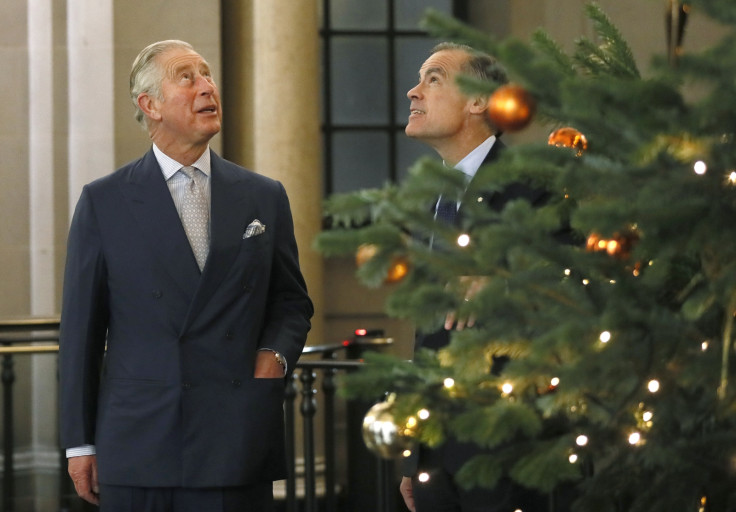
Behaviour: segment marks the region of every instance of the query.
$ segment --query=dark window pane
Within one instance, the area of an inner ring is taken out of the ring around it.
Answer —
[[[389,152],[388,148],[389,140],[388,136],[385,132],[369,131],[352,131],[348,132],[338,132],[333,135],[333,193],[346,192],[364,188],[374,188],[383,186],[389,179]]]
[[[348,124],[352,125],[378,123],[384,124],[388,122],[388,93],[389,89],[387,67],[387,41],[382,37],[332,37],[331,66],[332,77],[331,82],[332,120],[333,124]]]
[[[395,24],[398,29],[417,29],[419,24],[427,8],[431,7],[441,12],[449,15],[452,14],[452,0],[395,0]]]
[[[422,156],[430,156],[439,159],[440,157],[429,146],[414,139],[408,137],[402,132],[396,134],[397,160],[397,181],[403,180],[406,176],[410,167]]]
[[[387,29],[387,0],[331,0],[331,28],[335,30],[346,30]]]

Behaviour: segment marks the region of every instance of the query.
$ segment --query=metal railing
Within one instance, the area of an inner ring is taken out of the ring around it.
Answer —
[[[353,371],[364,364],[358,357],[362,350],[390,344],[392,340],[383,338],[368,338],[344,344],[305,347],[302,357],[286,385],[285,416],[287,433],[286,446],[288,476],[285,483],[285,512],[339,512],[340,505],[339,487],[352,494],[351,499],[367,504],[366,510],[388,512],[394,510],[395,491],[391,494],[393,464],[369,455],[362,445],[361,433],[355,422],[362,420],[365,404],[347,403],[348,428],[344,438],[338,440],[336,433],[336,377],[339,372]],[[0,320],[0,352],[2,356],[3,420],[3,484],[1,502],[3,511],[13,512],[15,499],[13,385],[15,381],[14,355],[57,354],[59,318],[28,318],[22,319]],[[321,394],[324,449],[324,493],[319,497],[317,491],[316,418],[318,411],[317,391],[318,371],[321,375]],[[357,471],[348,471],[348,481],[338,482],[337,443],[347,444],[348,466],[358,467],[365,481],[366,469],[375,468],[375,481],[358,483],[350,476]],[[71,482],[66,474],[66,459],[60,450],[59,493],[59,511],[69,511],[72,498]],[[297,456],[296,407],[298,403],[302,428],[303,465],[303,495],[298,496],[296,464]],[[353,359],[336,359],[341,352]],[[358,496],[353,491],[359,491],[362,486],[364,496]],[[354,449],[359,444],[363,449]]]

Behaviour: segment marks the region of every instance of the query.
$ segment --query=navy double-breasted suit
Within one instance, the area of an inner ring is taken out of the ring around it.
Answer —
[[[100,483],[149,487],[228,487],[284,478],[283,379],[254,379],[254,362],[258,349],[271,349],[285,356],[289,369],[293,369],[304,345],[313,310],[299,266],[290,207],[284,188],[276,181],[250,172],[211,153],[211,247],[206,265],[201,274],[153,151],[83,188],[70,229],[64,287],[60,340],[60,416],[63,448],[96,444]],[[246,227],[256,219],[265,225],[265,233],[244,238]]]

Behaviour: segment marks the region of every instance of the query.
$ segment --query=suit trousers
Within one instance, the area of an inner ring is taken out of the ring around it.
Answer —
[[[552,510],[561,511],[568,509],[551,507],[551,497],[521,486],[513,482],[507,477],[502,477],[493,489],[478,487],[465,489],[456,480],[455,471],[460,467],[456,464],[447,464],[453,457],[444,452],[449,449],[451,453],[464,448],[462,443],[450,443],[433,450],[423,446],[419,447],[418,470],[412,478],[412,489],[417,512],[514,512],[518,510],[525,512],[548,512]],[[426,482],[420,482],[417,476],[424,472],[430,477]],[[464,461],[470,457],[463,457]]]
[[[100,485],[100,512],[273,512],[272,482],[268,482],[251,486],[207,489],[185,488],[153,488]]]

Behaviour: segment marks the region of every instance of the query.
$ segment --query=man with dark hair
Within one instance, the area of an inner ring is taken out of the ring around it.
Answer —
[[[60,425],[62,446],[67,450],[69,472],[79,495],[105,512],[264,512],[272,510],[272,481],[286,477],[283,413],[284,377],[293,370],[304,346],[313,310],[300,269],[289,202],[282,184],[224,160],[208,148],[210,139],[221,130],[220,96],[207,62],[186,42],[171,40],[154,43],[140,52],[131,71],[130,90],[138,121],[146,127],[154,146],[141,158],[84,187],[69,232],[60,333]]]
[[[422,65],[419,74],[419,83],[406,93],[410,101],[410,114],[405,131],[408,136],[424,142],[435,150],[447,166],[463,171],[469,183],[481,166],[495,159],[504,146],[498,138],[500,133],[487,115],[488,99],[485,95],[469,96],[461,90],[457,82],[458,75],[464,74],[499,84],[507,82],[505,74],[492,57],[478,52],[468,46],[451,43],[442,43],[434,48],[430,56]],[[450,439],[437,449],[430,449],[423,446],[406,462],[400,490],[407,507],[413,512],[512,512],[518,509],[528,512],[541,512],[546,510],[543,497],[534,492],[521,487],[504,478],[494,490],[476,488],[465,491],[455,480],[455,475],[462,465],[480,450],[479,446]],[[431,334],[423,333],[417,336],[415,349],[424,348],[437,349],[449,344],[449,331],[471,325],[472,319],[457,318],[454,312],[448,312],[445,329]],[[544,192],[519,185],[511,185],[503,192],[492,194],[487,202],[490,208],[500,210],[511,199],[524,198],[537,205],[545,199]],[[438,221],[453,222],[459,205],[452,203],[448,212],[440,197],[436,207]],[[483,285],[483,277],[467,277],[469,294]]]

